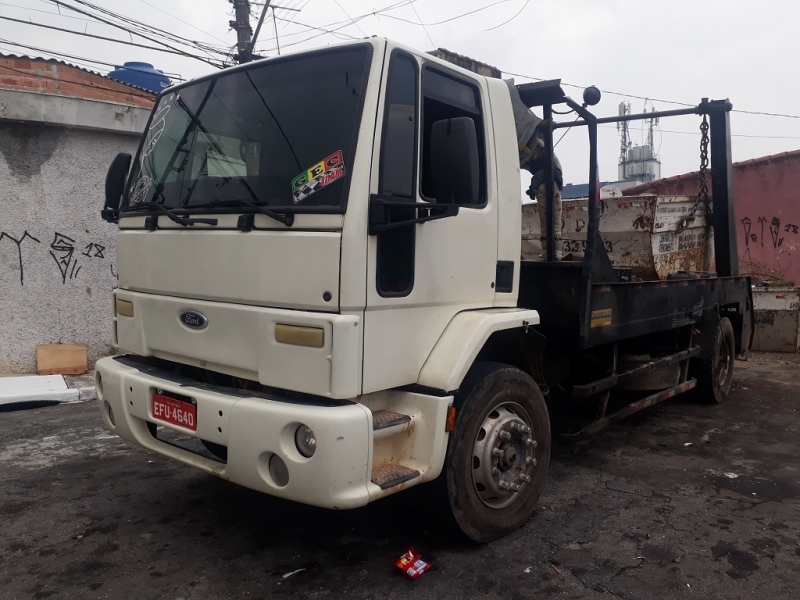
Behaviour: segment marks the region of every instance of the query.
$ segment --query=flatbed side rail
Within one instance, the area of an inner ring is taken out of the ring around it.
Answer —
[[[697,383],[696,379],[690,379],[685,382],[656,393],[634,402],[604,417],[594,421],[579,431],[572,433],[562,433],[559,438],[566,442],[575,442],[590,436],[615,423],[626,417],[692,389],[696,387]]]
[[[584,385],[572,386],[572,398],[586,398],[610,389],[620,384],[646,375],[657,369],[676,364],[698,355],[701,351],[701,346],[695,346],[691,348],[668,356],[655,359],[623,373],[613,374],[609,376]]]

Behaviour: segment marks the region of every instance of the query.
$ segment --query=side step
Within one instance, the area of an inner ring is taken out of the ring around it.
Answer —
[[[407,423],[411,421],[411,416],[387,410],[378,410],[372,413],[374,431],[388,428]]]
[[[420,472],[398,464],[386,463],[372,469],[371,481],[383,490],[416,478],[420,476]]]

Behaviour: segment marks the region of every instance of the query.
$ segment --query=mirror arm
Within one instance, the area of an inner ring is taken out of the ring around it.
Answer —
[[[107,222],[116,224],[119,220],[119,209],[113,209],[105,208],[101,210],[101,218]]]
[[[385,231],[415,224],[427,222],[458,215],[459,207],[454,204],[436,204],[424,202],[408,202],[387,200],[373,193],[370,198],[369,211],[369,235],[377,235]],[[389,222],[390,213],[392,208],[412,209],[428,211],[426,216],[394,222]],[[442,211],[442,214],[430,214],[434,211]]]

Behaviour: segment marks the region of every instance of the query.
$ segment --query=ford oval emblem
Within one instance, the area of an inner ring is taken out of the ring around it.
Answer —
[[[186,310],[179,313],[179,318],[182,323],[189,328],[198,330],[206,328],[208,324],[208,319],[203,314],[196,311]]]

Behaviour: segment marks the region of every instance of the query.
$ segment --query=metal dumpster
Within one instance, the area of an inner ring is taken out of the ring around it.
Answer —
[[[696,207],[697,198],[693,196],[667,196],[645,195],[601,199],[600,233],[613,266],[631,268],[633,275],[643,280],[666,279],[667,275],[678,271],[705,272],[713,270],[714,261],[712,229],[707,221],[702,204]],[[563,200],[562,231],[562,250],[565,256],[572,253],[574,260],[581,260],[585,249],[587,218],[587,199]],[[522,258],[536,260],[541,252],[539,215],[535,203],[522,206]],[[694,219],[684,222],[694,212]]]

